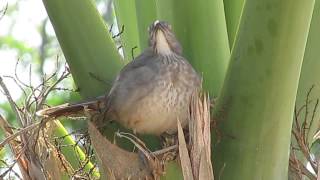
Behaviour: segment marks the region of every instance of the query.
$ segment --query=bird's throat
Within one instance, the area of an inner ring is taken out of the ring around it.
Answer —
[[[156,35],[156,52],[159,54],[164,55],[168,55],[172,53],[171,47],[170,46],[164,34],[161,30],[159,30]]]

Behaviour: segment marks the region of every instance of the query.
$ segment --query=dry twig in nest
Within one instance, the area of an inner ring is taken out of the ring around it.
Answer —
[[[42,83],[34,88],[31,84],[31,82],[25,83],[19,79],[17,71],[18,62],[16,63],[15,77],[5,76],[3,77],[13,79],[23,92],[25,97],[23,105],[18,105],[11,96],[10,92],[4,82],[2,77],[0,77],[0,86],[10,105],[16,117],[16,119],[19,123],[20,127],[12,127],[4,117],[0,116],[0,126],[4,131],[6,136],[5,139],[0,142],[0,149],[2,149],[7,143],[10,147],[15,159],[13,163],[2,162],[8,165],[8,169],[0,174],[0,180],[11,173],[15,174],[17,178],[24,179],[55,179],[62,176],[62,174],[66,172],[61,171],[63,165],[68,168],[72,169],[70,165],[64,161],[64,157],[48,139],[53,130],[52,126],[55,123],[46,123],[54,119],[39,119],[35,116],[35,112],[42,108],[49,93],[56,89],[56,85],[66,78],[70,74],[69,69],[65,66],[65,71],[57,78],[57,71],[48,77],[44,77]],[[18,164],[22,177],[13,171],[13,167],[16,163]],[[29,79],[31,80],[31,69],[30,67]],[[48,83],[56,78],[58,79],[52,83]]]
[[[307,177],[312,180],[316,180],[319,175],[319,158],[315,157],[310,151],[309,136],[311,128],[314,122],[315,115],[317,112],[318,105],[319,103],[319,99],[316,100],[313,107],[311,107],[312,111],[311,118],[309,118],[309,110],[312,100],[310,100],[310,96],[314,86],[312,86],[309,90],[306,97],[305,104],[299,109],[295,108],[294,113],[294,125],[292,129],[292,134],[296,141],[296,147],[291,143],[291,150],[289,162],[289,165],[291,172],[294,172],[296,177],[300,179]],[[306,161],[302,163],[301,158],[297,158],[297,152],[301,153],[303,157]],[[307,163],[309,163],[312,169],[307,168]],[[314,174],[315,171],[318,175]]]

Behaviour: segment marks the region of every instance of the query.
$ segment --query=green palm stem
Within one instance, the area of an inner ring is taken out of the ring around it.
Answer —
[[[124,63],[121,59],[115,46],[101,17],[97,11],[95,6],[91,0],[85,0],[81,1],[75,0],[70,0],[66,1],[62,0],[42,0],[45,6],[50,19],[54,27],[56,34],[69,66],[74,79],[81,95],[85,98],[93,97],[104,94],[110,87],[113,79]],[[78,168],[78,159],[73,158],[74,154],[79,154],[80,160],[85,160],[86,157],[78,147],[75,152],[73,147],[68,147],[71,149],[64,149],[68,153],[64,155],[74,168]],[[56,133],[62,136],[66,136],[68,134],[62,125],[61,127],[56,129]],[[73,145],[71,137],[64,143]],[[92,163],[90,167],[86,169],[89,170],[92,168]]]
[[[154,0],[135,0],[136,4],[136,10],[138,22],[139,32],[140,41],[140,45],[141,49],[144,49],[148,47],[148,38],[149,34],[148,29],[149,25],[154,22],[157,18],[156,5],[156,1]]]
[[[117,50],[111,37],[108,33],[108,29],[105,24],[102,18],[98,12],[93,1],[91,0],[82,0],[84,1],[70,0],[66,1],[62,0],[42,0],[45,6],[50,19],[53,25],[59,42],[69,66],[75,82],[81,95],[86,98],[93,97],[104,94],[111,86],[112,82],[116,75],[124,64]]]
[[[139,54],[140,54],[143,49],[147,48],[148,44],[148,28],[150,24],[156,20],[156,8],[154,0],[129,0],[125,1],[121,0],[114,1],[116,10],[116,14],[118,22],[119,29],[121,29],[123,24],[125,26],[125,30],[121,38],[124,44],[125,48],[125,57],[130,60],[132,59],[132,53],[135,58]],[[136,48],[133,51],[132,48]]]
[[[296,100],[296,109],[301,109],[304,105],[305,107],[299,114],[297,118],[298,122],[298,126],[304,126],[306,127],[301,129],[304,133],[306,140],[307,145],[311,150],[316,149],[315,156],[319,158],[319,139],[315,143],[318,148],[314,148],[312,146],[315,140],[313,137],[318,129],[319,128],[320,114],[320,104],[316,105],[317,101],[320,97],[320,70],[320,53],[319,49],[320,43],[320,38],[319,34],[320,30],[320,2],[315,0],[315,5],[312,18],[306,47],[304,57],[300,78],[299,83]],[[302,152],[295,150],[294,153],[301,162],[306,163],[307,160]],[[294,136],[293,135],[291,141],[294,147],[299,147]],[[295,176],[296,172],[289,171],[291,176]],[[297,124],[296,124],[294,120],[293,128],[295,128]]]
[[[239,24],[244,3],[245,3],[245,0],[224,0],[224,8],[226,16],[226,21],[228,34],[229,40],[230,49],[232,49],[235,39]]]
[[[196,69],[200,73],[203,75],[204,88],[210,92],[211,96],[218,96],[220,92],[224,79],[230,55],[230,51],[226,26],[224,10],[222,1],[214,0],[195,1],[189,0],[177,0],[175,1],[165,0],[156,1],[158,18],[169,21],[172,25],[173,29],[176,33],[179,40],[182,44],[183,48],[183,53]]]
[[[314,9],[307,43],[302,67],[297,95],[296,103],[296,107],[299,108],[306,104],[306,101],[308,90],[309,92],[313,85],[315,87],[311,90],[309,100],[313,101],[308,105],[308,111],[309,111],[307,119],[309,124],[313,114],[312,112],[314,107],[316,103],[316,100],[320,98],[320,70],[319,72],[320,66],[320,53],[319,49],[320,43],[320,38],[319,34],[320,30],[320,1],[315,1],[315,5]],[[318,123],[320,119],[319,107],[314,117],[314,120],[307,138],[308,138],[308,143],[311,145],[313,141],[313,136],[318,127]],[[302,111],[301,116],[300,114],[301,119],[300,124],[302,124],[304,119],[305,111]]]
[[[133,0],[129,0],[125,1],[121,0],[117,0],[115,1],[114,1],[116,17],[117,19],[119,31],[121,31],[124,27],[124,31],[120,34],[121,40],[121,44],[124,48],[124,58],[129,61],[133,59],[132,56],[132,52],[138,53],[138,55],[141,51],[140,44],[139,31],[137,23],[137,19],[135,1]]]
[[[315,1],[267,0],[247,0],[243,11],[239,29],[231,57],[230,64],[223,88],[222,94],[218,101],[214,116],[218,121],[221,133],[220,142],[216,144],[213,150],[214,156],[215,175],[222,180],[272,179],[277,180],[287,179],[290,140],[294,106],[300,72],[313,9]]]
[[[53,135],[56,137],[64,137],[62,142],[60,143],[63,145],[68,145],[62,148],[61,149],[62,153],[68,158],[68,163],[69,161],[73,168],[74,167],[81,166],[81,164],[79,164],[79,159],[86,164],[84,164],[84,168],[86,172],[92,172],[92,176],[96,178],[99,178],[100,176],[99,172],[90,160],[91,159],[85,159],[88,158],[84,152],[82,150],[76,143],[73,138],[72,138],[64,127],[60,122],[61,121],[56,121],[54,122],[56,127],[54,131],[53,130]]]

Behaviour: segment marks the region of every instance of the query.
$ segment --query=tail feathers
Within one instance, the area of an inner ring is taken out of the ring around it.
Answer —
[[[100,111],[104,109],[105,107],[105,98],[101,98],[103,97],[94,100],[79,103],[69,104],[69,103],[41,110],[36,112],[36,115],[39,116],[52,118],[56,118],[64,116],[67,117],[76,117],[83,116],[85,111],[85,110],[94,111]]]

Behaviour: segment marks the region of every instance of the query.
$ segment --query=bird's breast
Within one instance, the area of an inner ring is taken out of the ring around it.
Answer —
[[[119,118],[125,126],[139,133],[156,134],[158,135],[164,132],[175,132],[178,118],[184,127],[187,123],[189,107],[191,95],[195,89],[197,89],[198,84],[196,85],[189,81],[194,81],[194,79],[189,79],[190,74],[195,73],[195,71],[185,72],[183,65],[177,65],[171,64],[171,65],[161,69],[160,73],[152,83],[152,92],[148,93],[131,107],[129,111],[122,111],[125,113],[119,113],[120,117]],[[192,76],[197,76],[196,73]]]

